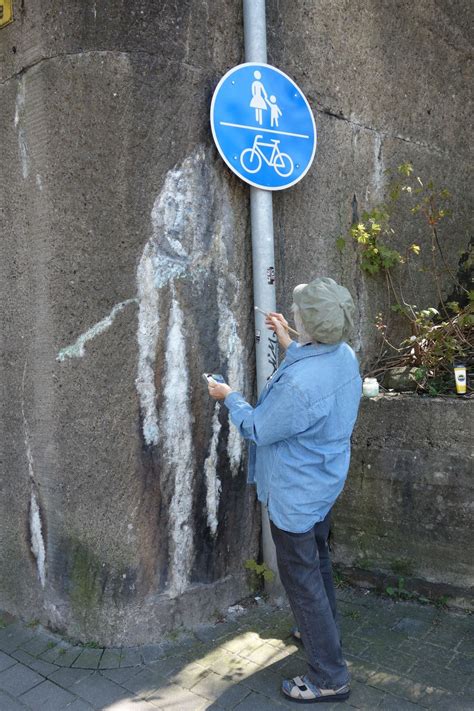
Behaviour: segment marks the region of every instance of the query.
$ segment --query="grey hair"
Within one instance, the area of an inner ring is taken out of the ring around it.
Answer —
[[[308,335],[306,331],[301,317],[301,313],[299,308],[294,302],[291,309],[293,314],[296,329],[300,335],[299,336],[298,341],[303,344],[306,343],[311,342],[314,340]]]

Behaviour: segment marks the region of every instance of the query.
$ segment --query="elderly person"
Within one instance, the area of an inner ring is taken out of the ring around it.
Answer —
[[[354,305],[348,290],[329,278],[318,278],[307,284],[301,284],[294,289],[292,307],[300,343],[293,342],[288,335],[286,319],[280,314],[272,313],[267,316],[267,326],[276,333],[281,347],[286,350],[285,358],[264,389],[254,408],[226,384],[209,384],[209,393],[214,399],[224,400],[232,421],[243,437],[250,440],[249,481],[256,483],[258,498],[268,509],[280,576],[289,600],[307,656],[307,674],[283,681],[282,692],[286,697],[301,703],[346,700],[350,693],[348,669],[343,657],[336,618],[336,603],[328,544],[331,509],[343,488],[349,466],[351,434],[356,420],[361,394],[361,380],[356,356],[346,341],[352,326]]]

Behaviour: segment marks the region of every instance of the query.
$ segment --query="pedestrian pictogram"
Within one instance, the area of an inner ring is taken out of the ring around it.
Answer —
[[[286,75],[274,67],[264,64],[246,63],[233,68],[221,79],[214,93],[211,108],[211,127],[218,150],[229,167],[245,181],[257,187],[272,190],[284,189],[298,182],[307,172],[312,162],[316,147],[316,129],[312,112],[306,99],[295,83]]]

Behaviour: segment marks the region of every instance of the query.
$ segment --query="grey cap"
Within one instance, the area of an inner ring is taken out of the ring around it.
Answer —
[[[355,309],[354,302],[348,290],[327,276],[315,279],[309,283],[296,286],[293,293],[293,301],[299,309],[302,321],[308,336],[320,343],[332,344],[348,339],[353,327],[353,316]]]

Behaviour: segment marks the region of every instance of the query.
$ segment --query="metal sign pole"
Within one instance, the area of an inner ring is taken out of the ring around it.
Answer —
[[[251,186],[250,191],[254,304],[267,312],[276,310],[275,283],[272,192]],[[266,31],[265,0],[243,0],[245,55],[246,62],[267,63]],[[255,312],[257,387],[259,395],[267,381],[277,367],[278,347],[276,336],[268,331],[263,324],[264,316]],[[275,581],[270,586],[271,592],[276,595],[281,595],[281,585],[278,574],[275,550],[271,534],[267,510],[262,505],[262,543],[264,563],[276,573]]]

